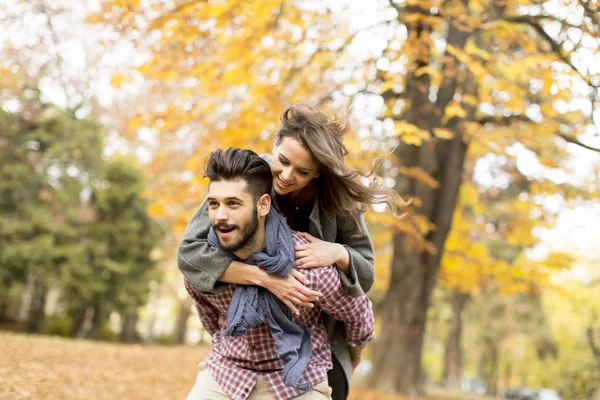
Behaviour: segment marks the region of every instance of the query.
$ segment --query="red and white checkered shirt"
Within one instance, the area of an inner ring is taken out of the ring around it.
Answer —
[[[194,300],[195,305],[204,328],[212,335],[211,347],[212,351],[205,360],[211,374],[222,389],[234,400],[245,400],[257,382],[258,376],[262,375],[267,382],[275,400],[284,400],[303,394],[301,390],[285,385],[283,379],[283,362],[275,351],[275,343],[266,322],[248,330],[245,335],[238,337],[225,337],[223,333],[227,326],[228,310],[236,285],[229,285],[222,292],[215,294],[202,293],[193,288],[189,282],[185,279],[185,287]],[[308,288],[321,292],[322,296],[313,308],[301,307],[299,316],[294,316],[294,320],[307,326],[311,332],[312,352],[311,357],[300,383],[308,383],[310,388],[327,379],[327,371],[332,368],[331,353],[328,337],[320,315],[322,311],[345,323],[345,338],[347,343],[352,346],[364,345],[374,338],[374,317],[370,300],[365,296],[353,297],[344,292],[336,266],[301,270],[310,282]],[[295,244],[309,243],[294,231],[293,236]]]

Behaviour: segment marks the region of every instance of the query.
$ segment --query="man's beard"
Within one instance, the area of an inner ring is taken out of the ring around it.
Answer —
[[[244,226],[241,230],[241,237],[239,240],[226,244],[220,241],[221,246],[224,250],[232,252],[238,251],[245,247],[253,240],[258,229],[259,221],[257,213],[257,208],[255,204],[252,217]],[[236,225],[229,225],[224,223],[218,224],[213,225],[213,229],[218,230],[216,229],[223,228],[225,229],[230,228],[241,229]]]

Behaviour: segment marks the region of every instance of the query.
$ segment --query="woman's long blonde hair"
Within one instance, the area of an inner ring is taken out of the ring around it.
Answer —
[[[311,152],[318,164],[320,175],[316,180],[318,194],[325,206],[333,206],[336,212],[342,216],[350,216],[356,222],[358,229],[362,232],[359,222],[359,213],[366,211],[368,204],[387,204],[394,215],[400,218],[404,215],[402,211],[411,201],[406,201],[393,189],[384,186],[383,179],[374,173],[383,159],[379,160],[371,171],[366,172],[346,166],[343,159],[348,153],[347,149],[343,142],[343,137],[350,129],[347,112],[342,119],[331,117],[322,112],[317,106],[309,103],[300,102],[294,104],[285,110],[280,117],[282,125],[276,137],[275,143],[277,147],[285,137],[291,137],[299,141],[305,148]],[[364,177],[369,181],[368,185],[363,184]]]

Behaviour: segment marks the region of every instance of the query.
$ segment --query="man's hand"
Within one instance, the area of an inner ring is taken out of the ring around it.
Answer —
[[[310,307],[314,307],[313,302],[317,301],[322,294],[306,287],[302,284],[308,285],[310,282],[300,271],[292,270],[290,274],[284,278],[268,274],[268,277],[262,286],[264,287],[276,296],[296,314],[300,314],[296,306]]]
[[[351,360],[352,364],[352,368],[353,370],[358,366],[362,359],[362,355],[365,347],[367,346],[365,345],[361,345],[363,346],[349,346],[350,350]]]

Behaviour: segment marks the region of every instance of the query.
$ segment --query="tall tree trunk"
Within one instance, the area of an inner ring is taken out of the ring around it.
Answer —
[[[92,322],[89,334],[89,338],[94,340],[98,340],[100,336],[100,331],[102,327],[103,318],[102,317],[102,309],[99,304],[95,304],[93,308],[94,313],[93,315]]]
[[[180,305],[178,314],[177,319],[175,323],[174,330],[174,338],[177,343],[184,343],[185,337],[187,330],[187,323],[189,316],[191,313],[192,299],[187,296],[184,300],[180,301],[179,305]]]
[[[0,323],[5,322],[6,322],[7,318],[8,302],[4,300],[0,301]]]
[[[600,337],[599,332],[600,334],[600,325],[596,324],[597,319],[593,317],[592,322],[588,327],[586,331],[589,345],[591,349],[593,355],[596,362],[598,375],[600,376],[600,344],[597,342]]]
[[[483,377],[487,390],[487,394],[494,395],[497,393],[498,371],[498,347],[496,343],[491,342],[487,342],[485,346],[485,352],[482,357],[482,362],[480,368],[481,373]]]
[[[133,313],[125,316],[123,322],[120,337],[120,341],[123,343],[134,343],[139,341],[139,334],[137,328],[138,317],[137,313]]]
[[[83,338],[85,335],[85,325],[87,317],[90,307],[86,304],[72,312],[73,318],[73,323],[71,331],[71,336],[75,338]]]
[[[462,313],[469,297],[461,292],[453,292],[450,300],[453,313],[450,330],[446,344],[445,361],[445,370],[444,374],[445,380],[445,385],[452,388],[460,388],[462,357],[461,339],[462,333]]]
[[[459,137],[445,143],[438,143],[436,148],[423,147],[404,153],[418,156],[416,165],[435,176],[440,184],[439,188],[435,190],[420,184],[416,185],[415,194],[422,202],[420,211],[436,225],[436,229],[427,238],[437,249],[436,254],[420,253],[411,248],[411,239],[402,234],[396,235],[393,242],[394,247],[390,288],[383,302],[383,314],[380,318],[386,322],[375,346],[374,366],[370,379],[370,385],[384,391],[412,396],[424,394],[421,361],[423,340],[425,332],[426,316],[432,291],[435,286],[440,262],[444,247],[444,243],[449,233],[461,180],[466,148],[461,138]],[[403,187],[398,187],[400,193],[406,193]],[[399,179],[399,186],[404,183]]]
[[[30,333],[39,333],[43,323],[44,319],[44,313],[46,294],[46,287],[39,279],[35,278],[33,285],[33,290],[31,300],[27,325],[27,331]]]
[[[424,216],[435,225],[436,229],[427,235],[426,240],[435,247],[435,251],[428,253],[414,246],[414,239],[400,233],[395,236],[393,242],[394,247],[389,291],[383,301],[383,312],[380,318],[385,322],[374,349],[374,367],[369,378],[369,384],[380,390],[412,396],[424,394],[421,360],[427,313],[431,294],[436,284],[439,266],[457,202],[467,147],[461,136],[465,128],[454,119],[444,126],[456,135],[452,140],[427,142],[418,147],[400,143],[395,152],[403,167],[418,167],[434,178],[440,185],[436,188],[399,175],[395,188],[401,195],[417,198],[420,204],[414,206],[416,212]],[[399,21],[406,25],[411,46],[415,46],[417,58],[411,66],[406,79],[405,98],[409,103],[402,119],[426,131],[442,126],[442,117],[447,106],[453,99],[458,87],[463,94],[476,94],[475,80],[453,55],[446,52],[442,66],[443,81],[437,92],[437,100],[430,101],[431,78],[429,74],[414,75],[414,71],[430,64],[430,50],[422,36],[429,36],[430,26],[421,22],[406,22],[399,13]],[[451,24],[448,29],[447,43],[458,49],[463,49],[470,33],[459,30]],[[473,118],[475,110],[464,107],[467,112],[466,119]],[[465,6],[468,0],[460,0]]]

